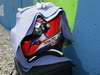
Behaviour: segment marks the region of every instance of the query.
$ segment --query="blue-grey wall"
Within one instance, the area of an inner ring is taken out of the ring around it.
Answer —
[[[4,16],[0,16],[0,23],[6,27],[8,29],[9,29],[13,26],[11,25],[15,23],[15,19],[13,18],[15,18],[15,14],[16,10],[15,6],[12,0],[7,1],[9,0],[1,0],[1,4],[5,5],[4,6]],[[9,8],[9,9],[8,10],[8,8]]]
[[[17,9],[18,7],[22,7],[29,6],[33,4],[33,0],[0,0],[0,5],[3,4],[4,6],[4,16],[0,16],[0,24],[2,24],[6,29],[10,30],[15,24],[16,20],[14,19],[16,19],[16,15]]]
[[[74,41],[73,46],[74,47],[69,49],[71,50],[66,50],[66,57],[67,55],[75,61],[73,61],[76,65],[77,66],[73,69],[75,70],[74,73],[76,75],[100,75],[100,7],[99,9],[100,5],[100,0],[80,0],[79,2],[78,11],[77,13],[75,26],[73,34]]]

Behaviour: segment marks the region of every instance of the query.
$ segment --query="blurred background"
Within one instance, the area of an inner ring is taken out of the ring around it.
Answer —
[[[0,0],[0,75],[9,75],[11,72],[14,66],[13,57],[14,59],[14,53],[10,45],[10,38],[9,33],[12,27],[13,28],[15,26],[16,22],[16,17],[17,9],[33,5],[37,3],[38,2],[51,2],[57,5],[58,6],[62,7],[65,11],[68,19],[69,25],[71,29],[73,38],[73,44],[72,46],[65,49],[64,50],[65,55],[73,60],[73,63],[77,66],[73,68],[73,75],[100,75],[100,8],[99,10],[100,4],[100,0]]]

